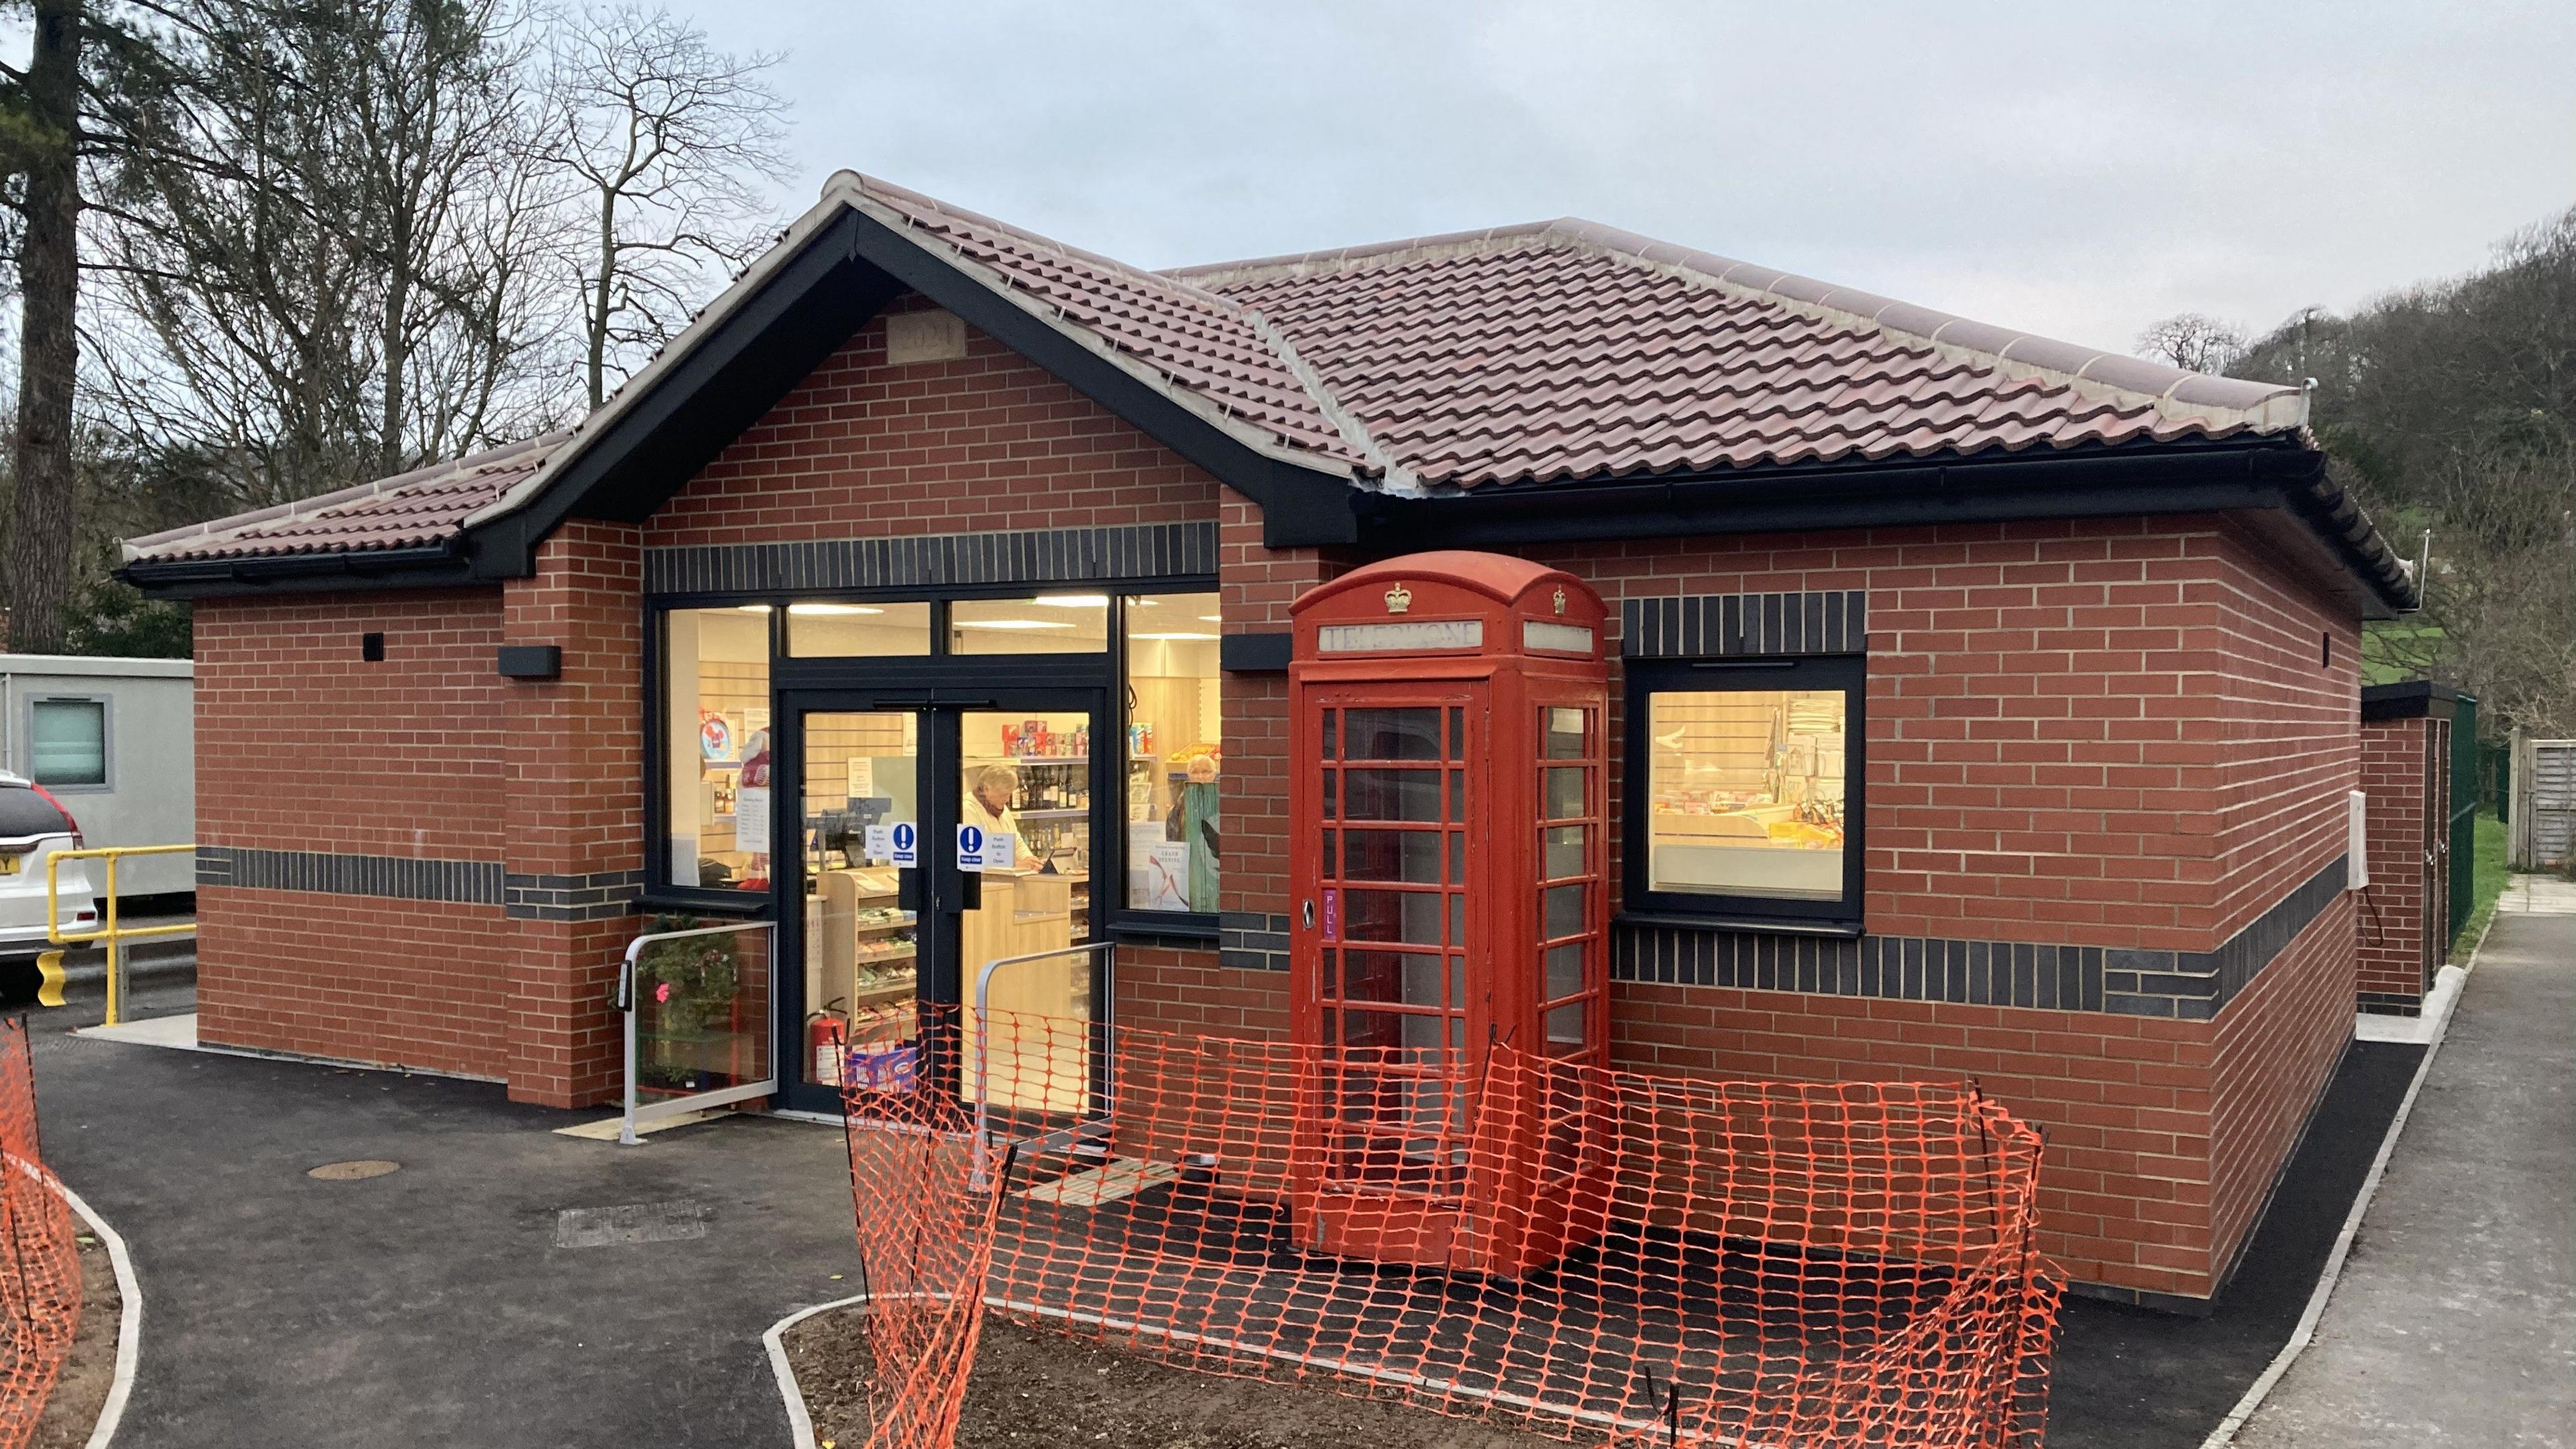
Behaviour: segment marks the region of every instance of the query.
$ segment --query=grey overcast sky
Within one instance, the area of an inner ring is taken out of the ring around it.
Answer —
[[[850,166],[1145,267],[1223,260],[1570,215],[2067,340],[2125,349],[2151,320],[2192,309],[2264,329],[2305,304],[2345,310],[2384,290],[2477,267],[2506,233],[2576,204],[2576,3],[2454,3],[1802,4],[1669,3],[1665,0],[1172,4],[1124,0],[670,0],[727,49],[787,52],[775,81],[794,104],[796,176],[780,206],[801,211],[831,170]]]

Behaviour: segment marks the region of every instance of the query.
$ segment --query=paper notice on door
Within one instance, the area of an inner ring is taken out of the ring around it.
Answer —
[[[735,850],[763,855],[771,851],[770,789],[763,787],[745,786],[737,790],[735,810]]]

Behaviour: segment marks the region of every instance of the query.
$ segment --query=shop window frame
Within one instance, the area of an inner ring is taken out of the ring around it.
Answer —
[[[701,913],[762,920],[772,916],[772,891],[680,885],[671,882],[669,766],[668,752],[673,743],[667,724],[669,614],[681,611],[725,608],[760,603],[772,604],[768,617],[769,683],[774,721],[779,665],[785,659],[784,600],[765,595],[693,595],[651,599],[644,610],[643,641],[644,754],[642,776],[645,806],[645,877],[639,900],[640,909]]]
[[[763,920],[774,914],[773,892],[684,886],[670,882],[667,698],[667,617],[671,611],[768,605],[770,671],[773,718],[782,690],[828,685],[835,674],[862,660],[918,669],[951,660],[972,660],[976,666],[1046,675],[1097,670],[1106,693],[1111,738],[1119,742],[1105,770],[1095,749],[1094,795],[1115,790],[1119,804],[1109,812],[1111,841],[1094,843],[1095,899],[1102,885],[1114,885],[1099,928],[1117,940],[1205,947],[1220,939],[1220,912],[1154,912],[1127,907],[1123,744],[1131,717],[1126,703],[1127,653],[1125,613],[1130,595],[1222,592],[1213,575],[1178,575],[960,585],[942,589],[756,590],[648,594],[641,607],[643,733],[644,875],[637,909]],[[948,650],[949,605],[957,600],[1021,598],[1043,593],[1104,593],[1109,596],[1107,648],[1096,653],[953,654]],[[924,656],[791,656],[788,652],[788,604],[817,603],[930,603],[931,652]]]
[[[1114,582],[1105,585],[1112,599],[1110,670],[1110,696],[1115,719],[1114,752],[1108,776],[1113,783],[1115,887],[1107,912],[1108,930],[1120,939],[1149,943],[1160,940],[1196,945],[1214,942],[1221,938],[1220,912],[1156,911],[1127,905],[1130,869],[1126,788],[1126,736],[1135,719],[1130,687],[1127,612],[1131,596],[1202,593],[1218,600],[1222,614],[1222,594],[1215,579],[1172,586]],[[1223,841],[1229,831],[1222,793],[1223,765],[1220,780],[1218,879],[1221,899],[1225,872]],[[1094,895],[1098,895],[1101,851],[1094,849]],[[1221,691],[1225,675],[1221,666],[1214,679]],[[1221,623],[1213,629],[1222,635]]]
[[[1866,868],[1866,658],[1856,654],[1625,660],[1624,668],[1621,851],[1622,921],[1700,927],[1724,926],[1845,936],[1861,934]],[[1738,894],[1651,890],[1649,833],[1652,821],[1651,698],[1666,693],[1840,691],[1845,695],[1845,836],[1841,898],[1829,901]]]

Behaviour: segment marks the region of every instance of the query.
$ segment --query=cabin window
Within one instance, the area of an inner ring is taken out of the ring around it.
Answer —
[[[30,700],[29,739],[30,779],[49,788],[107,788],[109,783],[107,701],[100,698],[47,697]]]

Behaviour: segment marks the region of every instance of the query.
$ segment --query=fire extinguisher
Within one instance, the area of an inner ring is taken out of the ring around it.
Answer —
[[[836,1087],[842,1084],[849,1025],[847,1014],[839,1009],[845,1002],[837,998],[822,1010],[810,1014],[807,1019],[807,1044],[814,1066],[814,1077],[820,1083]]]

